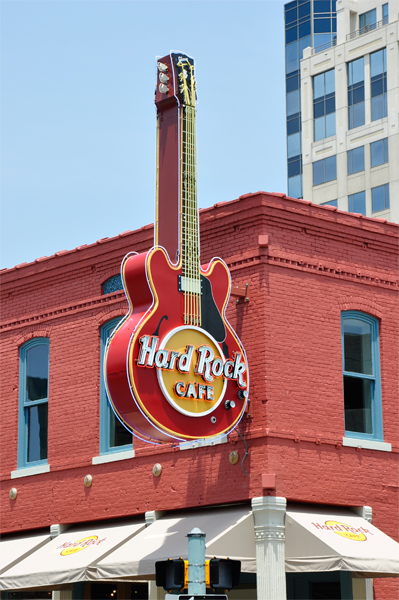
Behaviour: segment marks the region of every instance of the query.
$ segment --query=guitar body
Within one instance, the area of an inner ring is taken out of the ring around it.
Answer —
[[[181,265],[172,265],[163,247],[155,247],[145,254],[129,254],[122,263],[123,282],[130,307],[129,313],[113,333],[108,343],[105,359],[106,384],[109,398],[118,417],[133,433],[149,441],[166,442],[177,440],[192,440],[223,435],[232,429],[239,420],[245,407],[247,394],[238,393],[248,389],[248,376],[244,351],[240,342],[224,316],[229,297],[231,284],[228,268],[222,260],[214,259],[200,270],[201,284],[201,325],[185,323],[187,300],[179,282],[183,276]],[[211,361],[206,359],[201,373],[197,372],[201,356],[205,357],[205,346],[217,358],[212,376]],[[233,406],[225,408],[226,400],[232,401]],[[219,374],[223,364],[225,368],[225,376]],[[241,373],[234,379],[234,370]],[[191,358],[189,370],[186,362]]]

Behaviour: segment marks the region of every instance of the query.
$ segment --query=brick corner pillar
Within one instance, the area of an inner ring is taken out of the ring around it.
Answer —
[[[286,600],[285,546],[285,527],[286,499],[282,497],[258,497],[252,499],[252,508],[254,519],[257,575],[257,600]]]

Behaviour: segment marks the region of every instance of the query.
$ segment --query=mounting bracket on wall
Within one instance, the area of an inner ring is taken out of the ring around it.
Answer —
[[[237,303],[249,302],[249,284],[247,283],[243,286],[236,286],[232,285],[231,290],[231,296],[237,297],[236,298],[236,303],[239,304]]]

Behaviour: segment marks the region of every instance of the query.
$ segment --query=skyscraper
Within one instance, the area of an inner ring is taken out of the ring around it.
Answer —
[[[285,5],[285,45],[286,87],[287,135],[288,181],[288,195],[299,198],[303,196],[302,167],[301,118],[301,105],[300,92],[301,88],[300,63],[304,49],[310,46],[319,50],[332,46],[336,40],[336,0],[295,0]]]
[[[334,15],[321,17],[316,11],[329,6],[331,2],[303,2],[299,1],[285,4],[286,47],[288,194],[306,199],[318,204],[329,204],[342,210],[399,222],[399,38],[398,27],[399,0],[337,0]],[[328,39],[318,38],[316,32],[327,28],[331,20],[331,31]],[[311,26],[313,39],[302,35],[301,26],[307,22]],[[311,19],[305,20],[302,7],[310,4]],[[297,35],[298,40],[290,41]]]

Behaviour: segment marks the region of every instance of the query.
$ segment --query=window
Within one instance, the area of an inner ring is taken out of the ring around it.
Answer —
[[[313,77],[313,105],[314,127],[314,141],[316,141],[335,135],[336,131],[335,124],[335,71],[331,70]]]
[[[359,28],[361,31],[361,35],[376,28],[376,8],[365,13],[359,15]]]
[[[384,185],[372,188],[372,213],[384,210],[389,208],[389,184]]]
[[[300,94],[299,90],[297,90],[287,93],[286,99],[287,105],[287,116],[289,116],[299,114],[300,110]]]
[[[30,467],[47,463],[48,400],[49,360],[49,340],[45,338],[35,338],[20,348],[19,399],[18,453],[18,468]]]
[[[290,177],[288,180],[288,195],[293,198],[301,198],[302,196],[301,174],[296,176]]]
[[[321,202],[321,206],[329,206],[338,207],[337,200],[333,200],[329,201],[326,202],[322,203]]]
[[[347,155],[348,163],[348,175],[349,175],[365,170],[364,161],[364,146],[348,151]]]
[[[298,47],[298,42],[295,41],[286,46],[286,74],[299,70]]]
[[[109,294],[123,289],[122,279],[120,274],[118,274],[111,277],[103,283],[103,293],[105,294]]]
[[[364,125],[365,121],[364,90],[364,61],[363,57],[349,63],[348,64],[348,115],[349,129],[351,129]]]
[[[387,116],[387,83],[386,60],[386,48],[370,55],[371,87],[371,120],[374,121]]]
[[[336,155],[328,158],[313,163],[313,185],[315,186],[336,179]]]
[[[345,311],[342,315],[343,380],[344,398],[345,436],[379,440],[383,440],[381,393],[379,353],[379,334],[378,321],[369,315],[354,311]]]
[[[348,211],[354,213],[358,213],[364,215],[366,215],[365,192],[363,191],[352,195],[349,195],[348,200]]]
[[[382,8],[383,23],[385,26],[388,22],[389,12],[389,7],[388,3],[387,3],[383,5]]]
[[[371,158],[371,168],[388,162],[388,138],[384,138],[384,139],[374,142],[370,144]]]
[[[101,367],[100,390],[100,455],[116,452],[123,450],[128,450],[133,448],[132,439],[132,435],[122,424],[115,415],[110,405],[106,391],[103,372],[104,364],[104,355],[108,338],[112,332],[121,320],[120,318],[116,318],[105,324],[101,329]]]

